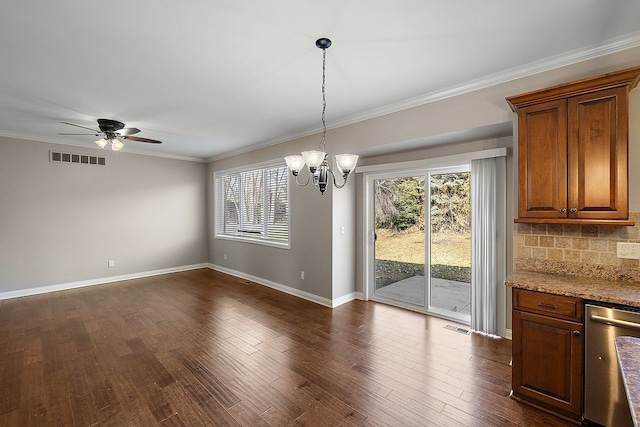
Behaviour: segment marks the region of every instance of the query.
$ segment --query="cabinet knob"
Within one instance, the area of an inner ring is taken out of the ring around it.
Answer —
[[[570,211],[572,213],[576,213],[577,211],[577,209],[575,208],[571,208]]]
[[[581,336],[581,332],[577,330],[574,330],[573,333],[574,336],[579,337]]]
[[[565,213],[566,211],[566,209],[564,208],[562,208],[558,211],[561,213]]]

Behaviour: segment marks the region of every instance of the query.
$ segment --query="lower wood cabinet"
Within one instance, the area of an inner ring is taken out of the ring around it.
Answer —
[[[583,407],[583,366],[584,338],[583,303],[581,299],[535,292],[521,289],[513,289],[513,321],[512,332],[513,344],[512,396],[516,399],[554,413],[564,418],[578,422],[582,419]]]

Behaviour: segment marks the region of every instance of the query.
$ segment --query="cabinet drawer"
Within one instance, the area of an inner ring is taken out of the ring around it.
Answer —
[[[520,289],[513,289],[513,308],[518,310],[541,314],[553,317],[581,322],[583,317],[583,307],[582,300],[578,298],[544,293]]]

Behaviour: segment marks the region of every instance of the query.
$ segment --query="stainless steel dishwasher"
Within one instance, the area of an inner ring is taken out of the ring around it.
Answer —
[[[633,426],[623,382],[618,363],[615,347],[615,338],[619,336],[631,336],[640,337],[640,312],[628,307],[606,306],[586,304],[585,363],[585,386],[584,419],[609,427],[616,427]]]

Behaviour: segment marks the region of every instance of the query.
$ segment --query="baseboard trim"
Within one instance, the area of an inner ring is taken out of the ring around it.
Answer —
[[[169,268],[107,277],[52,285],[0,293],[0,300],[15,298],[46,293],[79,288],[135,279],[160,275],[205,268],[209,266],[207,263],[196,264]]]
[[[0,300],[9,299],[60,291],[99,285],[116,282],[160,275],[206,268],[218,271],[268,287],[333,309],[356,299],[363,300],[365,296],[360,292],[354,292],[332,300],[310,293],[265,279],[210,263],[196,264],[141,272],[115,276],[79,281],[58,284],[26,289],[5,292],[0,294]]]
[[[209,264],[208,267],[213,270],[228,274],[243,279],[289,294],[330,308],[334,308],[358,298],[358,293],[352,293],[336,299],[331,300],[311,293],[294,288],[275,282],[239,271],[213,264]]]
[[[343,296],[332,300],[331,303],[332,304],[332,308],[335,308],[341,305],[345,304],[354,300],[357,299],[357,295],[356,291],[351,293]]]

